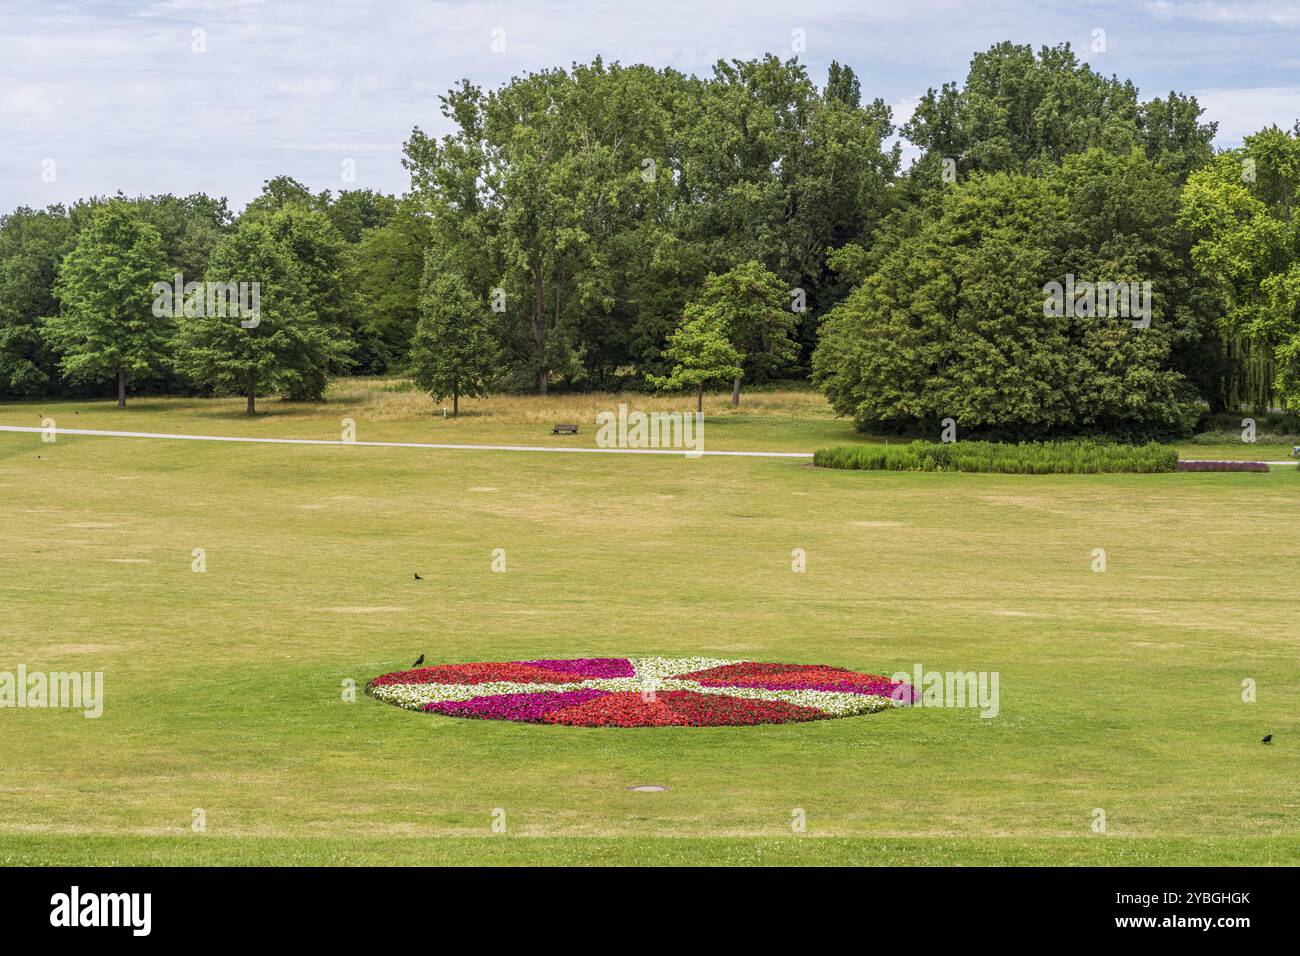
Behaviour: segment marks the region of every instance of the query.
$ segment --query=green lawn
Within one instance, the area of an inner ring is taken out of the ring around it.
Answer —
[[[104,671],[107,701],[100,720],[61,710],[0,710],[0,863],[591,863],[1300,863],[1300,699],[1294,593],[1300,574],[1300,478],[1294,472],[1050,477],[819,471],[803,461],[192,443],[0,433],[0,669]],[[990,720],[969,709],[916,708],[857,718],[757,728],[594,730],[435,718],[340,694],[343,684],[409,665],[422,652],[431,662],[641,654],[821,662],[872,671],[998,671],[1001,714]],[[355,417],[361,440],[552,442],[545,417],[508,409],[448,423],[362,397],[243,420],[233,403],[146,399],[121,412],[101,402],[0,406],[0,423],[179,432],[337,437],[339,418]],[[806,449],[853,439],[847,424],[803,401],[762,405],[710,416],[706,447]],[[790,572],[791,549],[807,550],[807,573]],[[491,573],[491,549],[506,549],[508,572]],[[191,572],[192,548],[206,548],[207,573]],[[793,809],[807,812],[807,834],[790,833]],[[1107,550],[1107,572],[1090,572],[1093,548]],[[494,808],[506,810],[507,833],[490,832]],[[1258,702],[1241,702],[1245,678],[1257,681]],[[1107,833],[1092,832],[1094,807],[1106,811]],[[671,786],[663,793],[628,793],[642,782]],[[190,831],[195,808],[205,811],[206,834]]]

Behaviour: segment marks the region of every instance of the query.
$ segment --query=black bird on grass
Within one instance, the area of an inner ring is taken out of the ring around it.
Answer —
[[[423,580],[422,576],[417,573],[413,573],[414,580],[417,581],[421,581]]]
[[[425,657],[422,653],[417,660],[413,663],[412,667],[419,667],[424,663]]]
[[[1269,734],[1262,738],[1262,743],[1268,745],[1266,744],[1270,744],[1273,738],[1273,734]]]

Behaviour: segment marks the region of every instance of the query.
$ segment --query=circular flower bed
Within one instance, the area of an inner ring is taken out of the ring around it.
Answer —
[[[913,703],[916,695],[912,686],[880,676],[821,665],[748,662],[702,658],[585,658],[439,665],[394,672],[377,677],[366,686],[367,693],[380,700],[409,709],[449,716],[577,726],[707,726],[782,723],[855,716]]]

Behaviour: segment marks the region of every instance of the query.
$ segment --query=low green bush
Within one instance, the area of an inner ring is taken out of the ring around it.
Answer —
[[[971,441],[939,443],[917,441],[906,445],[865,445],[818,450],[814,455],[814,464],[819,467],[864,470],[913,471],[951,471],[1024,474],[1073,474],[1130,472],[1141,473],[1176,471],[1178,456],[1176,448],[1152,442],[1141,446],[1084,441],[1071,441],[1013,444]]]

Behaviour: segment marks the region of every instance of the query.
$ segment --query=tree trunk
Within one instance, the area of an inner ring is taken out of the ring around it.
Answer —
[[[697,399],[697,412],[702,412],[702,404],[704,391],[704,387],[705,386],[701,385],[699,391]]]
[[[250,380],[248,384],[247,393],[247,401],[246,414],[251,416],[255,414],[255,382]]]
[[[542,269],[540,265],[534,268],[534,306],[532,318],[532,329],[538,365],[537,378],[539,395],[546,395],[549,381],[549,371],[545,367],[545,306]]]
[[[741,382],[741,378],[738,374],[734,380],[731,401],[732,407],[738,407],[740,399]]]
[[[122,367],[117,368],[117,404],[120,409],[126,407],[126,370]]]

